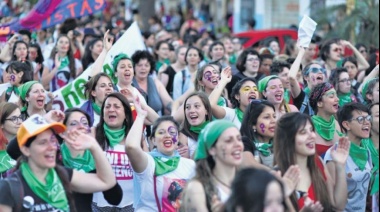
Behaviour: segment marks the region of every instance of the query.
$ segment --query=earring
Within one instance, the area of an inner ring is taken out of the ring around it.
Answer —
[[[254,130],[255,134],[257,131],[255,127]]]

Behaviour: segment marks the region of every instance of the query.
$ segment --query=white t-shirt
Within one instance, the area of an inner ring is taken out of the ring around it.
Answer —
[[[156,178],[157,195],[161,206],[161,211],[178,211],[179,209],[181,197],[182,192],[185,187],[186,183],[195,175],[195,162],[189,159],[181,157],[177,169],[172,172],[165,174]],[[153,157],[147,153],[145,153],[148,158],[148,164],[146,169],[141,173],[136,173],[137,180],[140,185],[141,192],[140,201],[135,204],[135,211],[158,211],[155,197],[154,184],[154,180],[153,176],[155,171],[155,163]]]
[[[50,83],[50,91],[55,91],[65,86],[71,82],[73,81],[73,80],[70,75],[70,70],[68,65],[60,70],[57,71],[57,72]],[[53,59],[49,59],[45,61],[44,61],[43,65],[49,69],[49,72],[53,70],[54,62],[54,60]],[[75,59],[75,68],[76,70],[82,68],[82,66],[81,62],[77,59]]]
[[[225,108],[224,109],[226,113],[225,117],[223,119],[233,122],[239,130],[241,127],[241,123],[237,116],[236,111],[235,113],[235,109],[232,109],[227,107],[223,107],[221,108]]]
[[[146,100],[145,99],[139,91],[134,87],[133,86],[131,91],[134,96],[138,96],[141,102],[141,103],[146,104]],[[120,93],[121,87],[118,85],[116,85],[117,88]],[[130,103],[132,103],[131,101]]]
[[[114,206],[109,204],[104,198],[103,193],[101,192],[94,193],[93,198],[93,202],[95,202],[98,207],[112,207],[123,208],[133,204],[134,196],[133,197],[134,192],[133,187],[133,170],[127,155],[126,156],[125,147],[126,146],[118,144],[112,148],[108,148],[105,153],[108,159],[109,163],[110,163],[115,174],[117,180],[123,191],[123,196],[122,200],[118,206]]]

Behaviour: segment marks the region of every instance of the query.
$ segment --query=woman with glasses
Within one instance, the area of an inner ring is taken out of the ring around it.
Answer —
[[[251,78],[255,78],[257,82],[258,81],[264,77],[265,77],[265,75],[259,72],[259,71],[261,60],[259,53],[252,49],[245,49],[240,55],[237,60],[236,67],[237,68],[239,72],[232,77],[231,83],[228,84],[227,87],[228,94],[230,95],[232,91],[232,87],[239,81],[244,78],[250,77]]]
[[[348,72],[349,76],[349,77],[352,81],[351,85],[353,90],[357,92],[361,84],[358,80],[364,78],[365,72],[360,72],[358,68],[358,63],[356,58],[351,56],[344,59],[342,63],[342,67],[346,68]]]
[[[96,173],[96,166],[94,158],[90,150],[77,150],[71,146],[67,143],[63,141],[60,147],[61,157],[62,162],[64,166],[72,169],[86,173]],[[65,111],[63,123],[66,127],[66,131],[69,132],[75,130],[80,132],[91,136],[90,116],[84,111],[80,109],[76,108],[72,108]],[[91,207],[93,196],[93,194],[74,193],[75,202],[77,211],[92,211]],[[116,182],[112,189],[103,192],[103,194],[108,203],[115,205],[119,204],[123,196],[121,186]]]
[[[4,180],[0,181],[0,211],[6,212],[15,211],[32,211],[44,209],[45,210],[76,211],[72,192],[90,193],[107,190],[114,186],[116,182],[115,177],[105,155],[103,153],[101,148],[95,139],[88,135],[76,130],[71,131],[61,135],[67,144],[77,151],[82,151],[89,150],[93,156],[95,165],[97,170],[96,174],[80,172],[76,170],[70,169],[57,165],[56,161],[58,146],[57,134],[63,133],[66,128],[63,124],[55,122],[49,124],[41,115],[35,114],[22,123],[17,133],[17,140],[22,156],[18,162],[17,166],[17,171]],[[19,193],[14,194],[15,188]]]
[[[221,75],[221,79],[218,84],[210,95],[209,98],[212,109],[213,115],[216,119],[224,119],[230,121],[236,125],[240,130],[242,121],[243,121],[244,113],[250,102],[254,100],[259,99],[259,94],[256,82],[254,78],[245,78],[239,82],[233,87],[230,100],[232,105],[233,105],[234,109],[227,107],[222,107],[218,105],[218,101],[227,84],[231,81],[232,77],[231,68],[227,67],[222,71]]]
[[[366,201],[370,183],[372,166],[372,162],[370,152],[367,147],[363,144],[363,140],[369,138],[370,136],[372,117],[367,107],[360,103],[350,103],[343,106],[338,113],[338,118],[340,126],[347,135],[351,143],[350,145],[349,156],[345,168],[347,187],[347,194],[341,194],[343,195],[347,195],[347,203],[344,211],[366,211]],[[333,147],[326,152],[324,160],[330,170],[335,170],[337,164],[331,163],[333,156]],[[330,171],[333,180],[343,180],[342,178],[337,176],[332,172]]]
[[[349,76],[348,72],[346,68],[336,68],[338,69],[334,69],[330,77],[329,82],[329,83],[333,85],[337,92],[339,100],[339,107],[341,107],[346,104],[348,103],[355,102],[359,102],[358,98],[357,98],[352,90],[352,81]]]
[[[305,87],[303,90],[298,79],[298,74],[299,68],[305,55],[306,51],[304,48],[299,48],[299,51],[295,61],[291,66],[288,77],[290,84],[290,91],[293,98],[293,104],[298,108],[301,113],[307,114],[311,116],[314,115],[314,112],[310,105],[309,99],[310,93],[317,85],[327,81],[327,73],[325,69],[321,65],[317,63],[311,63],[304,67],[302,72],[305,83]]]
[[[317,154],[323,158],[326,152],[334,143],[338,141],[342,134],[338,123],[335,118],[339,108],[339,100],[338,95],[336,91],[333,86],[329,83],[323,83],[316,86],[312,91],[309,99],[311,107],[316,115],[312,116],[312,120],[317,134],[316,145],[316,150]]]
[[[7,171],[14,167],[16,161],[12,159],[6,152],[6,148],[11,139],[16,137],[17,132],[21,125],[22,121],[21,112],[17,105],[13,103],[2,102],[0,105],[0,179],[7,177]]]
[[[246,110],[240,131],[241,135],[248,138],[248,142],[244,142],[243,164],[250,164],[253,157],[259,163],[271,168],[273,167],[273,140],[275,132],[276,126],[276,114],[274,105],[267,101],[253,100],[249,105]]]
[[[308,200],[323,207],[323,210],[314,210],[317,211],[342,211],[346,205],[347,197],[347,183],[341,180],[346,174],[344,170],[349,152],[349,142],[347,138],[342,138],[331,150],[331,162],[325,166],[320,158],[316,154],[316,135],[314,126],[311,119],[308,115],[299,113],[291,113],[283,116],[277,123],[276,134],[274,140],[275,164],[279,171],[283,173],[292,166],[295,165],[300,169],[300,177],[296,187],[295,191],[290,193],[290,199],[296,211],[300,211],[305,205]],[[330,165],[334,165],[330,170]]]

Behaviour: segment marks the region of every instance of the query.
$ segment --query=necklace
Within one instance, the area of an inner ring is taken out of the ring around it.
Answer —
[[[224,186],[230,189],[231,187],[219,179],[213,174],[212,175],[215,179],[217,181]]]

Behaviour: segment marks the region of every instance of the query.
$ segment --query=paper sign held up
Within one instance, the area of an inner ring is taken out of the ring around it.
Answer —
[[[305,48],[309,47],[311,40],[316,29],[317,23],[308,16],[306,15],[304,15],[304,16],[300,23],[298,33],[298,41],[300,46]]]

